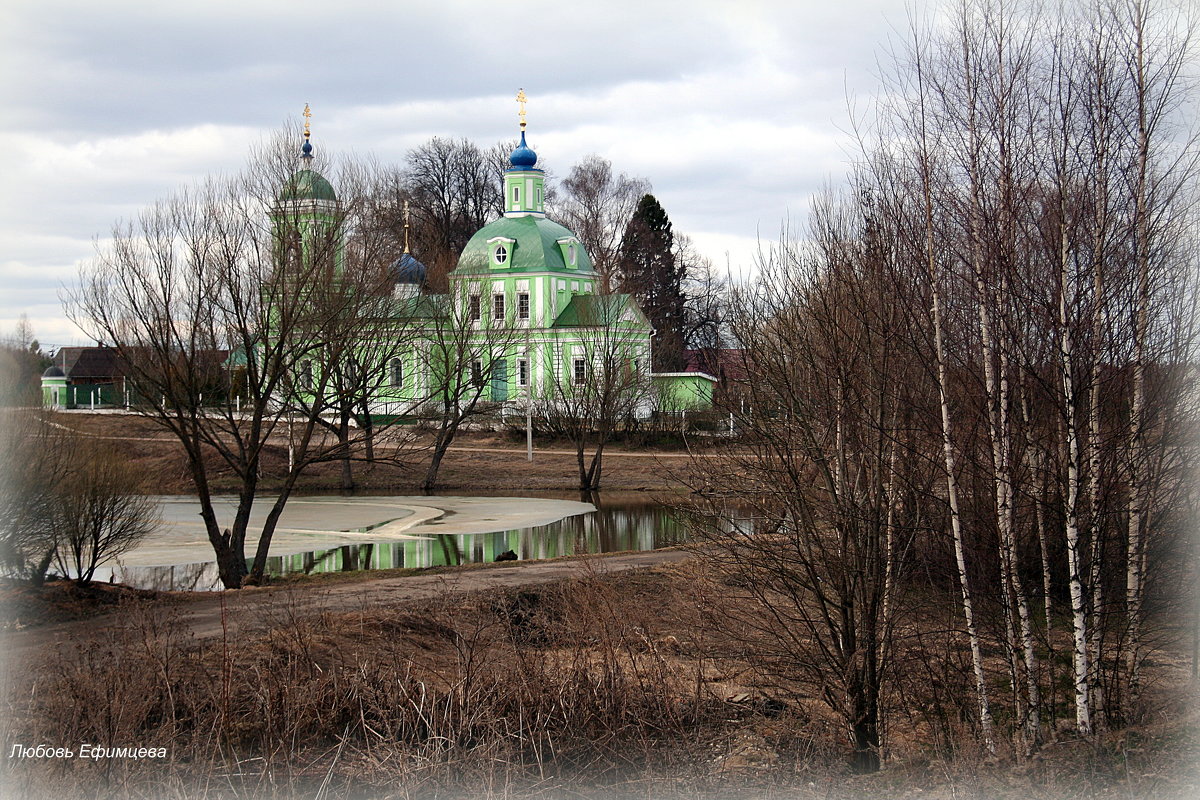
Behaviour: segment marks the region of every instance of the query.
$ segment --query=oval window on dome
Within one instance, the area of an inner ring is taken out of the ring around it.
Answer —
[[[495,264],[502,264],[506,263],[508,256],[507,248],[502,244],[498,244],[493,252],[493,259]]]
[[[577,265],[577,255],[576,246],[572,244],[568,246],[568,256],[569,264],[573,266]]]

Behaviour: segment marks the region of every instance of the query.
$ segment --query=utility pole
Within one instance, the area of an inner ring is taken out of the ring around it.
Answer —
[[[527,460],[532,463],[533,460],[532,416],[532,404],[529,391],[527,386],[526,411],[526,428],[527,450]]]

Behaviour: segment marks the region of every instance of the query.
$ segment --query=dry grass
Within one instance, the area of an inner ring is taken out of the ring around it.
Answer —
[[[0,630],[18,629],[64,621],[89,618],[115,610],[125,605],[154,600],[160,596],[158,592],[102,583],[79,584],[68,580],[51,580],[39,587],[32,586],[28,581],[0,577]]]
[[[369,608],[307,616],[290,604],[260,620],[252,635],[193,642],[169,604],[131,602],[119,633],[100,643],[63,647],[13,688],[3,741],[76,746],[81,743],[167,747],[162,761],[9,761],[3,770],[13,797],[217,798],[738,797],[839,798],[875,797],[1016,798],[1190,797],[1197,784],[1181,764],[1198,751],[1194,731],[1182,714],[1181,665],[1161,666],[1155,698],[1143,725],[1087,744],[1066,739],[1029,760],[978,758],[966,725],[956,721],[938,733],[934,708],[956,666],[939,662],[932,641],[906,654],[906,678],[889,702],[906,705],[889,732],[889,761],[881,774],[859,778],[846,774],[842,733],[828,710],[797,687],[783,699],[755,669],[743,646],[711,627],[695,598],[719,591],[720,584],[691,563],[645,571],[583,578],[498,594],[449,594],[440,602],[415,608]]]

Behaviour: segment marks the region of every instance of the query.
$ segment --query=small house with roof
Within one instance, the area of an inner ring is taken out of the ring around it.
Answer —
[[[54,355],[54,363],[44,371],[41,381],[44,406],[50,408],[94,408],[120,405],[125,402],[125,371],[117,349],[101,346],[88,347],[63,347]]]

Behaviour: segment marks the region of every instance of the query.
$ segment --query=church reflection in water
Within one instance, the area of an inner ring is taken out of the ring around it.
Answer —
[[[512,550],[520,560],[553,558],[568,555],[652,550],[685,542],[687,525],[671,510],[660,505],[641,505],[602,505],[597,511],[568,518],[543,526],[481,534],[452,534],[425,536],[412,540],[371,542],[268,558],[267,573],[272,576],[400,568],[422,568],[494,561],[501,554]],[[133,586],[168,591],[203,591],[221,588],[214,561],[170,566],[114,568],[114,580]]]

